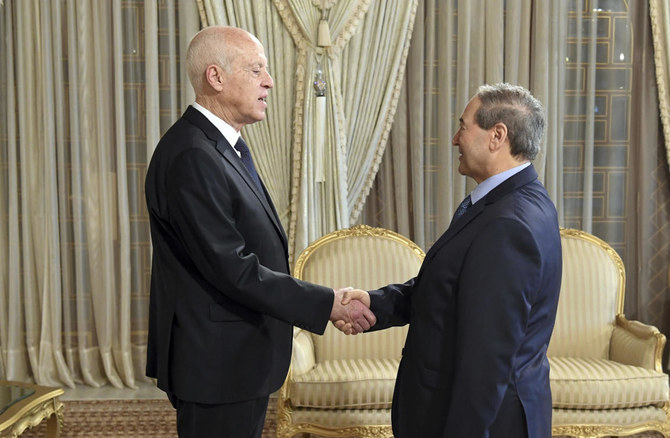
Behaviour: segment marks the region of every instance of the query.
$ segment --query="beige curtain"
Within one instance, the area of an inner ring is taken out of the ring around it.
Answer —
[[[670,154],[670,11],[670,5],[664,1],[651,0],[637,5],[630,13],[634,39],[644,43],[636,45],[633,63],[632,113],[638,115],[631,120],[631,137],[635,142],[631,147],[631,175],[634,183],[629,185],[628,196],[634,200],[628,216],[635,233],[629,233],[627,242],[630,249],[624,259],[628,272],[626,305],[627,313],[657,326],[666,336],[670,336],[670,241],[670,236],[665,232],[670,214],[670,174],[668,166]],[[664,362],[670,371],[670,351],[668,351]]]
[[[668,37],[662,29],[670,29],[667,1],[613,2],[582,0],[572,2],[506,1],[505,20],[493,20],[500,15],[500,4],[483,1],[459,2],[432,0],[423,2],[419,8],[402,96],[386,152],[361,222],[397,230],[426,248],[444,231],[458,202],[471,187],[457,172],[451,140],[466,97],[480,83],[503,79],[527,86],[546,104],[548,128],[543,155],[534,162],[558,209],[561,225],[588,230],[609,242],[619,252],[627,268],[626,315],[657,326],[666,336],[670,331],[670,305],[668,284],[670,241],[666,231],[670,209],[670,191],[666,148],[659,127],[659,107],[664,131],[668,131],[668,66]],[[502,62],[498,57],[503,44],[505,56]],[[657,88],[653,79],[655,60]],[[656,50],[652,52],[652,34]]]
[[[548,127],[541,153],[534,163],[560,213],[562,202],[562,171],[561,150],[564,101],[562,95],[564,68],[567,3],[530,0],[474,0],[454,2],[445,0],[429,0],[420,3],[410,51],[405,82],[389,143],[376,183],[367,203],[363,222],[385,226],[410,237],[424,248],[429,248],[447,227],[455,209],[466,194],[474,188],[473,181],[458,174],[458,151],[450,144],[462,111],[479,84],[505,81],[520,84],[530,89],[543,103],[547,113]]]
[[[649,14],[651,19],[654,53],[654,59],[660,111],[668,160],[670,164],[670,4],[665,0],[649,0]]]
[[[291,255],[297,254],[312,241],[329,231],[346,227],[357,219],[374,178],[386,144],[400,91],[417,0],[394,0],[379,2],[368,0],[280,0],[251,2],[243,1],[200,0],[200,9],[207,24],[228,24],[242,27],[257,35],[266,48],[270,65],[274,67],[275,90],[271,92],[267,121],[246,128],[260,172],[268,184],[283,221],[288,226]],[[318,70],[326,84],[325,97],[318,101],[312,86]]]
[[[659,62],[667,62],[667,44],[661,57],[655,43],[660,39],[656,25],[668,27],[667,2],[644,1],[615,4],[594,0],[576,2],[572,12],[575,22],[580,24],[571,36],[575,42],[569,57],[571,74],[566,79],[566,90],[572,102],[566,109],[571,116],[565,127],[565,167],[569,169],[564,178],[570,189],[565,201],[573,206],[566,213],[566,225],[586,230],[609,242],[623,259],[626,270],[626,297],[624,310],[627,316],[654,325],[667,335],[670,331],[670,293],[667,282],[670,253],[670,238],[665,231],[670,213],[670,196],[668,166],[660,121],[665,120],[664,97],[667,91],[658,70]],[[665,8],[665,18],[659,18]],[[657,74],[654,79],[654,60]]]
[[[74,387],[75,383],[135,387],[135,379],[144,376],[149,247],[142,189],[146,163],[161,131],[161,116],[169,123],[177,117],[179,80],[177,61],[183,43],[175,38],[178,34],[187,41],[198,28],[196,4],[176,6],[175,1],[65,0],[47,2],[34,0],[6,1],[0,8],[2,35],[0,90],[2,146],[0,154],[0,357],[0,378]],[[170,101],[161,103],[160,90],[165,90],[172,96]],[[164,69],[159,71],[159,55]]]
[[[256,165],[271,195],[280,218],[285,227],[289,222],[292,181],[291,169],[292,149],[292,137],[291,128],[293,124],[294,100],[296,85],[293,80],[298,67],[298,62],[292,38],[271,1],[267,0],[250,2],[212,1],[197,0],[203,27],[210,25],[223,24],[241,27],[256,35],[265,47],[269,70],[276,84],[269,94],[266,120],[245,127],[242,134],[250,146]]]
[[[0,268],[0,378],[70,386],[75,384],[131,386],[144,375],[150,248],[143,194],[145,166],[158,138],[194,98],[179,65],[187,43],[200,26],[195,2],[166,0],[55,0],[5,0],[0,6]],[[563,50],[564,2],[506,1],[505,20],[500,20],[500,1],[427,0],[420,2],[405,74],[389,142],[361,221],[383,225],[409,235],[427,249],[444,230],[457,203],[471,187],[457,174],[451,138],[464,103],[479,83],[506,80],[525,84],[546,103],[550,128],[543,154],[535,163],[560,211],[567,211],[577,194],[563,194],[562,150],[574,149],[575,132],[563,141],[563,115],[573,106],[562,101],[561,60],[568,57]],[[630,107],[623,112],[632,139],[623,157],[630,157],[616,173],[625,173],[625,191],[614,192],[607,204],[624,212],[627,231],[602,234],[624,257],[628,274],[626,313],[670,333],[667,277],[670,242],[664,231],[670,215],[667,158],[667,92],[667,2],[651,0],[647,2],[629,2],[636,49],[631,75]],[[221,14],[228,23],[249,28],[273,53],[270,62],[277,84],[271,95],[268,121],[249,127],[250,142],[270,145],[259,159],[262,173],[280,207],[283,223],[290,224],[292,199],[297,199],[304,169],[314,165],[309,135],[315,136],[313,122],[294,123],[296,115],[316,106],[312,87],[314,59],[307,63],[307,52],[316,58],[319,49],[308,46],[304,61],[297,57],[296,41],[276,9],[282,2],[256,1],[235,8],[232,2],[200,4],[205,17]],[[566,176],[564,180],[581,187],[579,209],[565,218],[566,226],[602,226],[602,218],[593,218],[593,178],[604,166],[594,166],[595,148],[592,131],[582,138],[586,176]],[[353,175],[350,162],[365,162],[374,172],[375,141],[369,140],[369,155],[357,155],[347,148],[347,209],[356,212],[357,196],[365,196],[365,168]],[[580,56],[593,60],[593,8],[598,2],[580,0],[567,15],[586,24],[570,40],[586,40]],[[343,80],[357,64],[343,61],[359,37],[352,35],[337,61],[329,58],[325,71],[329,85],[327,97],[333,101],[331,75]],[[370,112],[355,99],[380,82],[340,90],[344,115],[349,111]],[[341,123],[348,138],[384,138],[382,116],[375,116],[373,134],[357,136],[355,123]],[[326,15],[333,42],[347,19],[330,11]],[[587,114],[596,108],[601,89],[585,100],[585,127],[600,122]],[[298,29],[318,29],[315,11]],[[657,89],[654,84],[650,46],[654,36]],[[315,204],[310,197],[301,221],[308,221]],[[300,76],[304,99],[295,103]],[[373,20],[371,3],[360,20]],[[294,148],[299,129],[304,139]]]

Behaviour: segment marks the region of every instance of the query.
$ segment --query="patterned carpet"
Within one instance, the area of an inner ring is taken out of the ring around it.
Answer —
[[[61,433],[61,437],[117,437],[121,438],[142,437],[150,438],[177,437],[175,426],[174,412],[168,400],[96,400],[94,401],[64,401],[64,425]],[[40,425],[23,433],[20,437],[40,438],[46,436],[46,424],[44,420]]]
[[[126,438],[177,438],[175,423],[175,413],[168,400],[152,400],[103,400],[81,401],[63,401],[65,422],[61,438],[96,438],[103,437]],[[276,438],[275,428],[276,397],[271,395],[263,434],[263,438]],[[22,433],[21,438],[42,438],[46,436],[46,421],[39,425]],[[630,438],[661,438],[660,434],[636,435]]]
[[[127,438],[177,438],[175,422],[175,413],[168,400],[90,400],[88,401],[63,401],[64,407],[64,426],[61,434],[61,438],[93,438],[104,437]],[[276,398],[271,398],[263,434],[263,438],[275,438],[275,422]],[[39,425],[22,433],[21,438],[42,438],[46,436],[46,422],[44,421]]]

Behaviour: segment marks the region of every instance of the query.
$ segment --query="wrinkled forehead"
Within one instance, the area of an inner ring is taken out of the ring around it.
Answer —
[[[247,38],[240,38],[233,47],[232,60],[235,63],[240,63],[244,65],[253,64],[259,64],[266,65],[267,60],[264,49],[259,40],[249,33]]]
[[[474,120],[474,116],[481,105],[481,99],[477,96],[473,96],[470,100],[466,106],[462,114],[461,119],[464,121],[470,121]]]

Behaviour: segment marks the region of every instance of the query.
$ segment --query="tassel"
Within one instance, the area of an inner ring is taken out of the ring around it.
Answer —
[[[322,18],[319,23],[318,29],[317,44],[320,47],[327,47],[331,46],[331,39],[329,27],[328,22]]]

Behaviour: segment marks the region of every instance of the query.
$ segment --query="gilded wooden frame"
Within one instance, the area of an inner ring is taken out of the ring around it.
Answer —
[[[327,437],[345,437],[380,438],[393,438],[392,428],[390,424],[368,425],[360,425],[338,428],[331,428],[315,424],[293,422],[293,408],[290,404],[289,384],[291,377],[291,371],[289,371],[286,381],[279,392],[277,406],[277,438],[289,438],[300,433],[312,433]],[[302,278],[304,268],[308,260],[316,250],[336,240],[356,236],[366,236],[381,237],[395,241],[410,248],[421,261],[425,256],[424,251],[412,241],[397,233],[386,229],[372,227],[365,225],[359,225],[350,228],[332,232],[323,236],[312,243],[302,251],[295,263],[293,274],[296,278]]]
[[[639,327],[626,319],[624,314],[625,282],[625,269],[622,259],[610,245],[598,237],[580,230],[560,228],[561,235],[585,240],[595,244],[603,249],[613,260],[619,271],[619,289],[617,295],[617,304],[616,325],[624,329],[639,338],[647,338],[652,337],[656,339],[656,345],[654,353],[654,370],[662,373],[662,355],[667,338],[654,327],[649,326]],[[665,413],[666,418],[664,422],[651,421],[630,425],[600,424],[571,424],[552,426],[552,436],[568,436],[578,438],[596,438],[612,436],[631,436],[642,432],[655,431],[661,433],[665,438],[670,438],[670,402],[666,402],[661,408]]]

